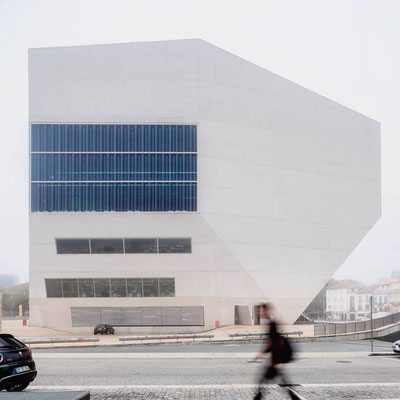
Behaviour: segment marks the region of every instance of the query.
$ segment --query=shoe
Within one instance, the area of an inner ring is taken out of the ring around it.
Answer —
[[[262,399],[262,395],[261,392],[259,392],[255,395],[254,400],[261,400]]]
[[[300,398],[294,393],[290,390],[288,392],[290,396],[291,399],[294,400],[300,400]]]

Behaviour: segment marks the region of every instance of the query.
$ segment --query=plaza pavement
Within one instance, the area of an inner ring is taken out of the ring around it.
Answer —
[[[54,330],[49,328],[26,326],[23,325],[21,320],[4,320],[3,323],[2,333],[9,333],[18,338],[51,338],[74,337],[93,337],[93,330],[89,329],[86,333],[78,334]],[[263,326],[228,326],[216,329],[207,332],[214,335],[213,341],[219,341],[230,340],[229,334],[243,332],[256,332],[265,330]],[[120,345],[124,343],[119,341],[119,336],[124,336],[128,334],[118,332],[117,326],[115,335],[98,335],[99,341],[95,344],[100,346],[113,345]],[[310,337],[314,335],[314,329],[313,325],[286,325],[281,328],[287,331],[303,331],[302,337]],[[72,344],[65,344],[61,343],[52,345],[52,347],[70,347]],[[35,348],[48,347],[49,344],[42,345],[36,344],[30,347]],[[88,343],[75,343],[74,346],[88,346]],[[169,340],[162,340],[165,342],[176,342],[176,338]],[[210,339],[196,339],[196,341],[207,341]],[[145,342],[149,343],[157,343],[159,340]],[[131,341],[128,343],[141,343],[141,341]],[[188,342],[193,339],[187,339]]]
[[[86,386],[80,387],[35,387],[27,390],[31,392],[45,391],[74,390],[90,391],[91,400],[196,400],[252,400],[257,389],[256,385],[223,385],[181,386],[111,386],[103,387],[98,385],[91,387]],[[359,400],[379,400],[400,399],[400,384],[393,383],[388,385],[380,384],[363,384],[359,385],[351,384],[342,385],[338,384],[308,384],[295,386],[290,389],[302,400],[346,400],[350,399]],[[265,386],[265,399],[284,400],[290,399],[286,389],[276,385]]]

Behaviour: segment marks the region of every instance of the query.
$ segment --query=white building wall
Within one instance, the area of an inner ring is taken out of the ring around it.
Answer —
[[[378,123],[278,76],[200,40],[90,46],[31,50],[29,55],[30,77],[30,121],[61,123],[198,123],[198,213],[148,214],[144,213],[30,214],[32,323],[49,325],[54,319],[52,309],[42,312],[51,302],[68,307],[81,299],[45,300],[44,277],[100,276],[121,277],[163,274],[176,276],[177,298],[162,301],[198,303],[208,300],[212,305],[206,311],[206,325],[211,326],[218,318],[222,324],[233,324],[233,305],[256,303],[262,299],[274,301],[284,321],[293,322],[369,230],[380,216],[380,136]],[[54,237],[72,237],[173,236],[178,234],[193,237],[193,255],[72,256],[55,256]]]
[[[329,316],[336,320],[342,320],[345,316],[350,310],[350,297],[355,295],[350,292],[348,288],[339,288],[337,289],[327,289],[326,294],[326,310]]]

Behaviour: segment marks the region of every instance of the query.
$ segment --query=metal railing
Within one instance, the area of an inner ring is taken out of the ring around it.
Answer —
[[[75,346],[75,343],[93,343],[98,342],[101,340],[99,338],[91,337],[68,337],[64,338],[17,338],[25,344],[29,346],[35,344],[50,344],[53,346],[54,344],[67,343],[73,343]]]
[[[319,324],[314,326],[314,335],[317,336],[330,335],[334,335],[367,331],[371,330],[371,320],[365,320],[363,321],[352,321],[339,323],[335,323]],[[372,320],[372,329],[377,329],[389,325],[395,324],[400,322],[400,313],[394,313],[388,315],[384,317],[378,318]]]
[[[126,341],[141,341],[143,342],[147,340],[159,340],[160,342],[163,340],[171,340],[176,339],[177,343],[181,339],[193,339],[194,342],[197,339],[207,339],[211,340],[214,336],[213,334],[165,334],[163,335],[145,335],[127,336],[123,336],[119,337],[119,341],[125,342]]]
[[[257,338],[265,337],[269,336],[269,333],[264,331],[265,332],[252,332],[230,333],[229,336],[232,340],[235,337],[259,337]],[[283,336],[287,337],[291,335],[297,335],[300,337],[303,333],[303,331],[280,331],[279,333]]]

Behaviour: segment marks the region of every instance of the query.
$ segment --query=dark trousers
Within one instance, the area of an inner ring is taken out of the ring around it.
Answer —
[[[279,377],[282,386],[286,387],[290,398],[294,400],[299,399],[297,395],[290,389],[291,384],[288,382],[287,377],[284,373],[281,368],[277,368],[273,366],[267,366],[261,375],[259,383],[259,387],[257,392],[253,400],[261,400],[263,396],[263,390],[262,385],[274,379]]]

